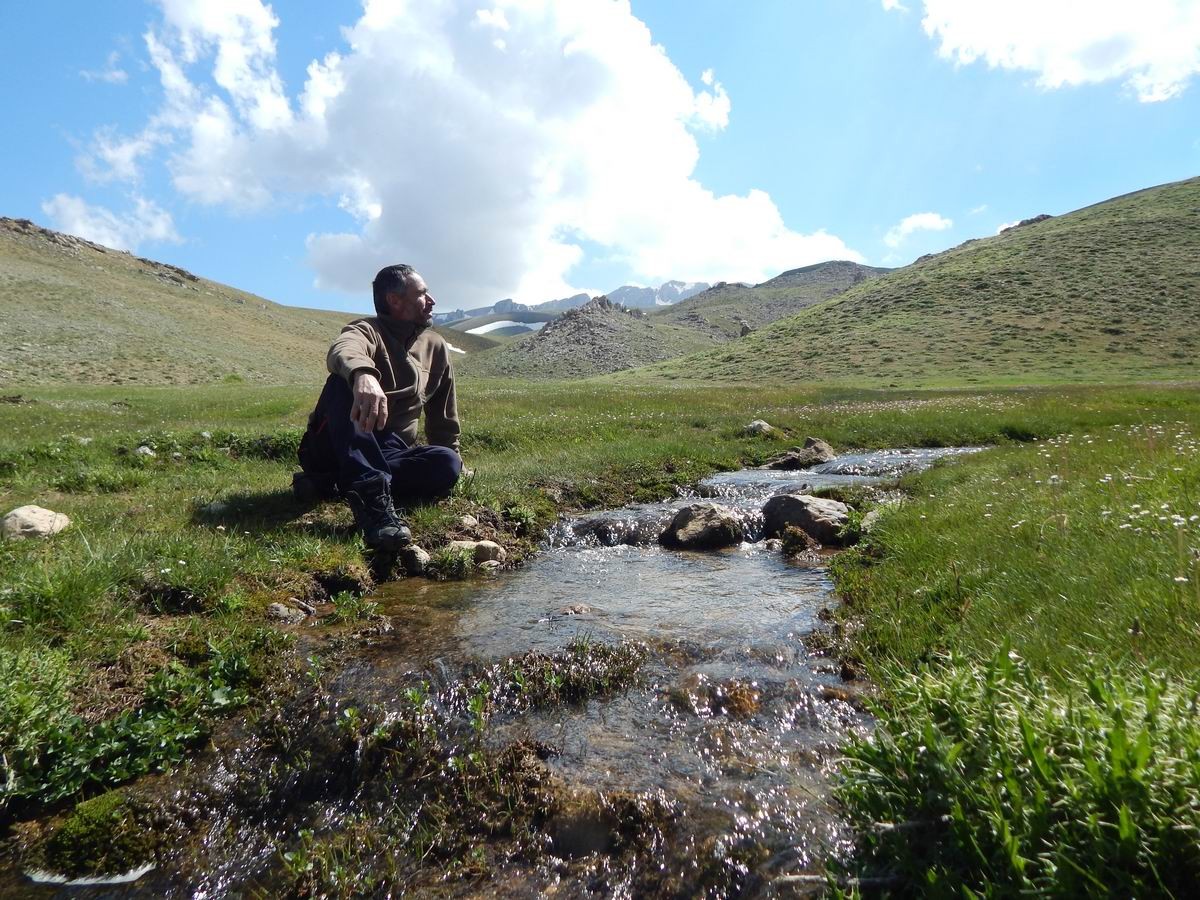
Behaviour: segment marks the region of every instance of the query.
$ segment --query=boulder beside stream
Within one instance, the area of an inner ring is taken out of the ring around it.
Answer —
[[[794,447],[782,454],[767,461],[763,468],[782,470],[797,470],[832,461],[836,458],[836,454],[828,443],[821,439],[812,437],[808,437],[802,447]]]
[[[714,503],[695,503],[680,509],[658,539],[666,547],[685,549],[713,549],[739,544],[744,538],[744,529],[742,524],[730,509]]]
[[[807,495],[782,494],[771,497],[763,507],[764,532],[767,537],[779,536],[789,526],[801,529],[823,545],[838,545],[842,543],[839,533],[848,522],[849,508],[839,501]]]

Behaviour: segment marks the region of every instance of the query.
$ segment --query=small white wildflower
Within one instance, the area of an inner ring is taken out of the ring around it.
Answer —
[[[1188,583],[1188,578],[1184,576],[1178,576],[1173,580],[1177,583]]]

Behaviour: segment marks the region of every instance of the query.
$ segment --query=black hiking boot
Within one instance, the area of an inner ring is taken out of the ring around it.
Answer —
[[[312,503],[335,499],[339,496],[335,475],[320,473],[312,474],[301,471],[293,473],[292,480],[292,492],[295,499],[302,503]]]
[[[351,508],[356,522],[363,534],[364,542],[374,551],[384,553],[394,553],[411,542],[411,533],[406,523],[396,513],[387,480],[382,475],[375,478],[361,481],[345,491],[345,497]]]

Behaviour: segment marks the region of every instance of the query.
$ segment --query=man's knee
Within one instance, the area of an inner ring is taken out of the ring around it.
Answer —
[[[462,470],[462,463],[460,455],[450,448],[438,446],[430,446],[428,450],[433,477],[433,481],[438,485],[437,493],[448,493],[458,481]]]
[[[462,461],[458,454],[450,448],[438,446],[423,446],[406,455],[406,460],[392,467],[392,491],[397,500],[418,500],[433,499],[448,494],[456,484],[462,469]]]

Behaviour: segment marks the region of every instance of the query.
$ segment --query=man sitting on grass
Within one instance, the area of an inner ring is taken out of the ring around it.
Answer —
[[[351,507],[366,544],[375,551],[394,552],[411,541],[410,529],[396,513],[393,500],[403,505],[444,495],[452,489],[461,471],[455,385],[447,346],[442,337],[430,329],[434,300],[421,276],[409,265],[392,265],[380,270],[372,285],[376,314],[347,324],[327,352],[327,367],[330,373],[299,447],[302,472],[294,476],[293,489],[302,500],[341,492]],[[423,409],[428,446],[416,446],[418,420]]]

